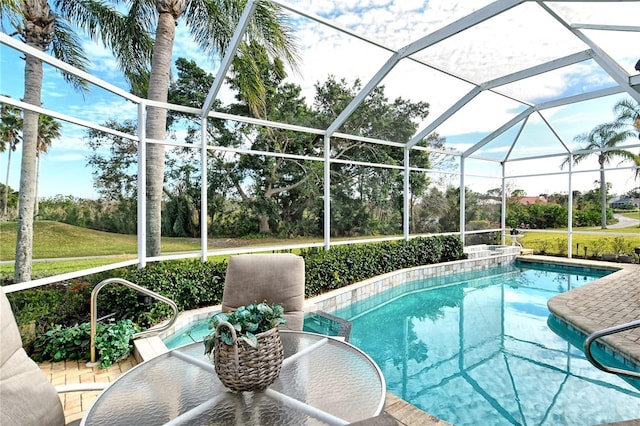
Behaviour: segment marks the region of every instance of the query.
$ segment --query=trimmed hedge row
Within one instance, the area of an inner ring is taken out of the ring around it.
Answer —
[[[72,282],[61,283],[45,288],[8,294],[18,323],[22,330],[33,329],[33,336],[23,332],[25,347],[28,351],[37,337],[60,324],[69,327],[89,320],[90,289],[104,279],[115,277],[123,278],[172,299],[181,311],[219,304],[222,298],[227,262],[201,262],[197,259],[151,263],[141,270],[135,267],[123,268],[89,276]],[[312,296],[373,277],[400,269],[422,265],[464,259],[463,242],[456,236],[434,236],[387,242],[337,246],[328,251],[321,249],[306,249],[299,254],[305,258],[306,278],[306,297]],[[170,307],[161,302],[155,302],[148,306],[138,299],[136,291],[122,285],[112,284],[102,288],[99,294],[98,307],[98,317],[112,315],[119,319],[128,319],[144,328],[152,325],[168,317],[171,313]]]
[[[408,240],[370,244],[339,246],[333,247],[328,251],[320,249],[309,249],[300,254],[305,258],[306,276],[306,297],[312,296],[397,270],[417,266],[462,259],[466,257],[463,251],[463,244],[459,237],[453,236],[436,236],[432,237],[421,237]]]

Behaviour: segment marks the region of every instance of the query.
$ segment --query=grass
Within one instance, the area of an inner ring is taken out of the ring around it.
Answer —
[[[632,219],[636,220],[640,220],[640,211],[635,211],[637,212],[631,212],[619,213],[626,217]]]
[[[572,250],[573,254],[581,257],[585,255],[583,247],[587,246],[587,256],[599,256],[604,253],[632,254],[634,247],[640,246],[640,227],[635,226],[624,228],[615,229],[585,228],[574,228],[574,233],[572,237]],[[518,241],[522,244],[524,248],[533,249],[536,253],[540,253],[544,247],[546,254],[567,255],[567,238],[566,229],[555,232],[547,232],[543,233],[529,232],[524,231],[524,236],[520,237]],[[580,234],[580,231],[594,232],[597,231],[599,235],[587,234]],[[620,233],[628,234],[634,233],[638,236],[621,236],[615,235]],[[507,244],[510,240],[507,237]]]
[[[125,235],[92,230],[52,221],[34,221],[33,259],[40,259],[98,256],[131,255],[135,256],[137,249],[137,240],[135,235]],[[15,260],[15,249],[17,230],[17,222],[1,222],[0,227],[0,261]],[[200,245],[199,239],[183,238],[163,238],[162,242],[163,250],[170,252],[176,252],[198,250]]]
[[[34,221],[34,232],[32,278],[38,278],[116,263],[137,257],[137,236],[97,231],[53,221]],[[0,277],[13,276],[17,230],[17,222],[0,222],[0,261],[11,262],[11,264],[0,265]],[[209,249],[248,246],[258,247],[293,241],[270,238],[248,240],[223,238],[209,241]],[[199,238],[162,237],[162,250],[163,254],[197,251],[201,249]],[[208,260],[219,261],[229,256],[212,256]],[[300,243],[315,241],[310,239],[294,241]]]

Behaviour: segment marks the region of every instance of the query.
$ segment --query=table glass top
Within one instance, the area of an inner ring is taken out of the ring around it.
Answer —
[[[99,397],[83,420],[85,425],[122,425],[143,424],[147,425],[178,424],[192,425],[267,424],[343,424],[356,421],[379,414],[384,407],[385,385],[379,369],[367,356],[351,345],[317,334],[285,331],[280,333],[283,343],[285,358],[279,378],[265,391],[239,393],[228,390],[221,384],[214,371],[212,361],[203,354],[203,343],[196,343],[179,348],[137,366],[122,376]]]

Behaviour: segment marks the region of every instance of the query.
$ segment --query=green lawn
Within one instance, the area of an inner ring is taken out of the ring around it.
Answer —
[[[116,263],[137,258],[137,236],[97,231],[52,221],[35,221],[34,226],[34,235],[32,275],[33,279]],[[250,240],[226,239],[210,240],[209,249],[245,246],[255,247],[291,243],[300,244],[318,240],[309,239],[283,240],[272,238]],[[17,230],[17,222],[0,222],[0,261],[13,261],[15,257],[15,249]],[[162,237],[162,254],[176,253],[201,250],[200,239],[190,238]],[[0,265],[0,277],[13,276],[14,265],[12,264]],[[209,260],[218,261],[227,256],[212,256]],[[72,258],[68,260],[44,261],[42,259],[63,259]]]
[[[39,259],[94,256],[125,255],[135,255],[137,251],[137,240],[135,235],[126,235],[97,231],[52,221],[35,221],[34,229],[33,259]],[[14,260],[17,229],[17,222],[1,222],[0,227],[0,261]],[[163,238],[162,243],[163,251],[170,252],[176,252],[198,250],[200,246],[200,239],[180,238]]]
[[[632,254],[634,248],[640,246],[640,226],[614,229],[609,228],[604,230],[599,228],[573,228],[574,233],[572,239],[572,251],[574,255],[584,256],[584,247],[587,246],[587,256],[599,256],[604,253]],[[560,229],[555,232],[546,232],[542,233],[530,232],[524,232],[524,236],[520,237],[518,241],[522,244],[524,248],[532,249],[537,253],[541,252],[544,248],[547,254],[562,255],[566,255],[567,247],[567,238],[566,229]],[[620,233],[629,234],[637,234],[634,236],[615,236]],[[599,235],[589,234],[582,234],[579,232],[597,232]],[[506,242],[510,242],[509,237]]]

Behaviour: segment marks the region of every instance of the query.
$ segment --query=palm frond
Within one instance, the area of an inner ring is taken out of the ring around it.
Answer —
[[[114,53],[120,68],[134,90],[139,91],[146,90],[153,46],[152,27],[153,23],[157,21],[157,14],[153,1],[135,1],[131,2],[128,15],[124,15],[116,8],[101,1],[89,0],[56,0],[56,5],[59,9],[59,13],[75,24],[94,40],[100,42]]]
[[[618,102],[614,107],[614,112],[617,116],[616,121],[622,124],[627,125],[632,125],[637,117],[640,115],[640,104],[629,98],[625,98]]]
[[[85,70],[89,61],[82,47],[79,39],[68,24],[63,20],[58,18],[54,22],[54,28],[52,35],[51,47],[53,56],[80,70]],[[62,72],[64,79],[73,86],[76,91],[82,92],[88,90],[88,85],[86,81],[72,74]]]
[[[15,28],[14,23],[19,22],[18,17],[21,16],[19,4],[19,0],[2,0],[0,3],[0,30],[8,34],[7,27],[7,23]]]

